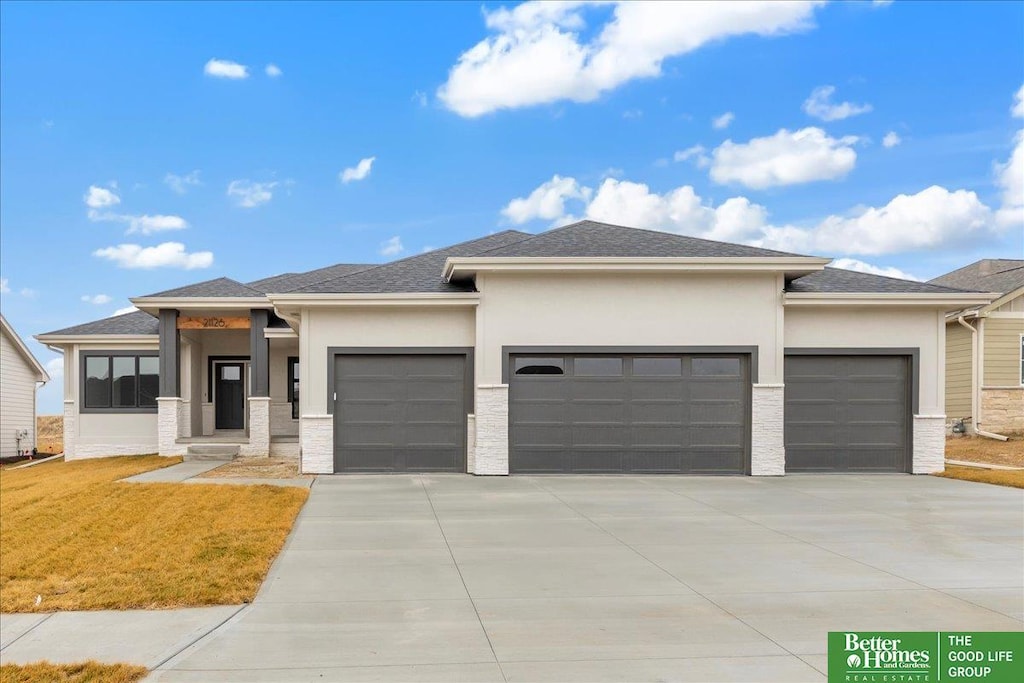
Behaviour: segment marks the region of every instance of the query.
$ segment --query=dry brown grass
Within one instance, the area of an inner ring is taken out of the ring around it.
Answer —
[[[967,461],[1018,467],[1024,467],[1024,439],[1016,438],[1004,442],[982,437],[969,436],[954,438],[947,438],[945,455],[946,459]]]
[[[954,466],[947,466],[944,472],[934,475],[941,477],[1020,488],[1024,488],[1024,471],[1020,470],[1011,471],[1005,470],[990,470],[970,467]]]
[[[298,462],[294,459],[280,458],[253,457],[249,458],[239,458],[202,475],[203,477],[226,478],[312,478],[312,475],[300,475],[298,471]]]
[[[142,679],[149,672],[145,667],[126,664],[104,664],[94,661],[72,664],[55,664],[44,661],[23,665],[5,664],[0,667],[0,683],[133,683]]]
[[[55,454],[63,452],[63,417],[58,415],[44,415],[36,417],[36,445],[37,449],[40,454]]]
[[[37,612],[66,610],[160,608],[240,603],[252,600],[309,492],[305,489],[279,487],[117,483],[118,479],[179,462],[178,458],[139,456],[41,464],[29,469],[0,471],[0,612]]]

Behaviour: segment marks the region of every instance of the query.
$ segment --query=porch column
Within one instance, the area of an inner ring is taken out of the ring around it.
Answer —
[[[263,335],[269,320],[269,312],[265,309],[250,309],[250,394],[248,398],[249,416],[249,443],[243,454],[253,456],[269,456],[271,435],[270,430],[269,361],[269,340]]]
[[[180,333],[177,327],[178,311],[174,309],[160,309],[158,334],[159,338],[159,395],[157,399],[158,409],[158,442],[159,454],[165,456],[180,455],[185,448],[176,442],[181,435],[181,413],[182,407],[180,373]]]

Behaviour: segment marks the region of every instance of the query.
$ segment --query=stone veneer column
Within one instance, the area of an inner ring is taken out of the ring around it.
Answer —
[[[76,408],[74,400],[65,400],[63,403],[63,451],[65,460],[71,460],[76,458],[76,439],[77,435],[76,414]]]
[[[300,419],[300,472],[307,474],[329,474],[334,473],[333,415],[303,415]]]
[[[248,445],[242,445],[241,454],[250,457],[269,457],[271,436],[270,425],[270,411],[271,399],[267,396],[249,396],[248,401]]]
[[[467,443],[466,466],[466,471],[471,474],[475,469],[476,422],[475,414],[469,414],[467,417]]]
[[[175,443],[181,434],[180,427],[180,416],[182,400],[178,397],[157,397],[158,409],[158,451],[160,456],[172,456],[181,455],[186,451],[186,446]]]
[[[480,475],[505,475],[509,474],[508,449],[509,438],[508,433],[509,406],[508,399],[508,385],[480,385],[476,391],[475,412],[476,434],[472,473]]]
[[[754,384],[752,388],[751,453],[751,474],[755,476],[776,476],[785,474],[784,415],[785,388],[783,384]]]
[[[913,419],[913,452],[912,473],[917,474],[926,474],[944,471],[945,427],[946,415],[915,415]]]

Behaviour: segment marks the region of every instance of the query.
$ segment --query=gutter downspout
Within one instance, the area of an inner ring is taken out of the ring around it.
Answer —
[[[980,388],[981,379],[979,375],[979,356],[982,351],[979,347],[978,338],[978,330],[972,325],[968,324],[965,320],[965,315],[961,314],[957,319],[957,323],[969,330],[972,336],[972,412],[974,416],[973,424],[975,433],[980,436],[1006,442],[1008,437],[983,430],[979,426],[981,422],[981,411]]]

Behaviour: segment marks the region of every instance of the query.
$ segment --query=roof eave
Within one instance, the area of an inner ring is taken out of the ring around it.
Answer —
[[[253,297],[138,297],[129,299],[137,308],[151,314],[155,314],[159,309],[197,310],[219,309],[260,308],[271,309],[272,305],[265,296],[255,296]]]
[[[610,272],[703,272],[737,273],[742,272],[780,272],[792,277],[798,277],[822,270],[832,259],[813,257],[575,257],[448,257],[442,272],[446,281],[472,276],[479,272],[541,272],[545,271]]]
[[[986,305],[999,295],[995,293],[862,293],[837,292],[787,292],[784,296],[784,305],[789,306],[910,306],[945,307],[961,309],[977,305]]]
[[[42,334],[33,337],[42,344],[57,344],[94,343],[98,342],[109,343],[155,343],[159,341],[159,334],[141,334],[137,335],[127,334]]]
[[[474,292],[458,293],[428,292],[411,292],[409,293],[291,293],[269,294],[268,299],[276,306],[330,307],[347,306],[475,306],[479,303],[479,294]]]

